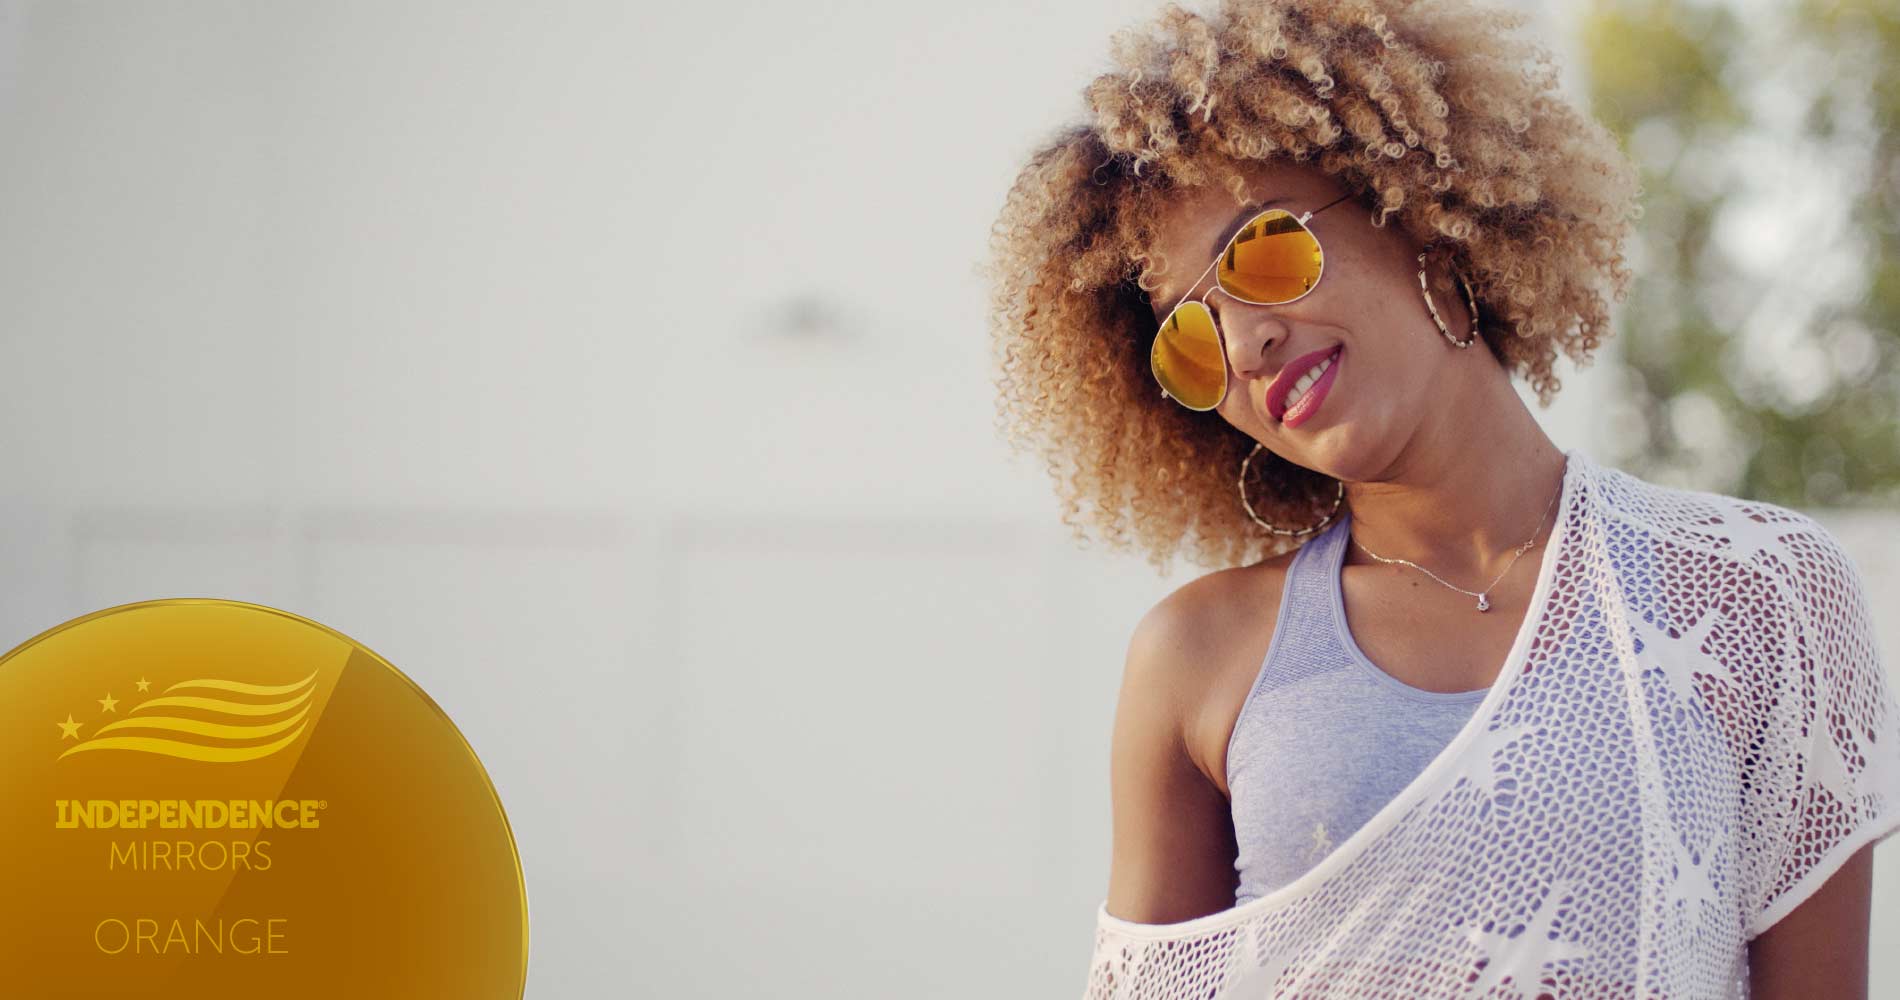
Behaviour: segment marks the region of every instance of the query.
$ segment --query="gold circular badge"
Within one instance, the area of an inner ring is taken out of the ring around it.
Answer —
[[[519,1000],[525,989],[528,925],[525,889],[513,835],[492,784],[472,749],[434,701],[387,661],[334,630],[287,612],[224,599],[175,599],[128,604],[87,615],[42,633],[0,658],[0,843],[9,867],[0,914],[0,992],[25,998],[430,997]]]

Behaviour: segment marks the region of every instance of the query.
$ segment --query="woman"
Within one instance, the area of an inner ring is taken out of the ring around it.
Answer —
[[[1546,407],[1557,391],[1556,353],[1588,363],[1630,278],[1621,251],[1639,187],[1613,136],[1563,101],[1546,52],[1509,34],[1524,18],[1457,2],[1232,0],[1206,16],[1170,6],[1149,30],[1118,37],[1117,66],[1085,90],[1092,118],[1036,150],[1008,195],[990,263],[1003,411],[1015,438],[1042,441],[1071,522],[1165,564],[1180,550],[1213,570],[1162,599],[1133,629],[1112,732],[1113,851],[1089,996],[1283,996],[1596,995],[1864,997],[1872,844],[1900,826],[1900,712],[1876,662],[1865,595],[1850,561],[1818,523],[1781,507],[1648,484],[1551,442],[1511,384],[1522,375]],[[1808,738],[1825,716],[1833,741]]]

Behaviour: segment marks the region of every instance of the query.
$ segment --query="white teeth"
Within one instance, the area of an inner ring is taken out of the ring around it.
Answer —
[[[1290,409],[1313,383],[1329,368],[1333,358],[1329,356],[1316,365],[1301,377],[1289,392],[1284,401],[1284,406]]]

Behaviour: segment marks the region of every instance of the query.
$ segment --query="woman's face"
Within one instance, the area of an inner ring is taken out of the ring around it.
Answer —
[[[1361,200],[1349,199],[1316,214],[1305,223],[1321,242],[1325,269],[1314,290],[1289,305],[1257,305],[1241,302],[1217,288],[1209,264],[1238,226],[1270,203],[1299,215],[1320,209],[1349,192],[1341,183],[1314,169],[1292,164],[1260,164],[1248,170],[1250,205],[1242,207],[1222,188],[1185,189],[1158,221],[1157,250],[1168,268],[1149,292],[1156,326],[1182,298],[1203,298],[1223,333],[1229,386],[1218,411],[1228,422],[1292,463],[1342,478],[1364,478],[1388,466],[1431,415],[1445,411],[1445,398],[1457,399],[1489,350],[1481,339],[1464,351],[1451,346],[1440,332],[1421,297],[1417,272],[1418,243],[1395,226],[1374,227]],[[1329,381],[1307,388],[1315,406],[1288,425],[1269,407],[1269,392],[1278,378],[1292,385],[1311,367],[1313,353],[1335,351]],[[1441,262],[1430,268],[1434,303],[1452,335],[1463,341],[1471,333],[1462,291],[1453,289]]]

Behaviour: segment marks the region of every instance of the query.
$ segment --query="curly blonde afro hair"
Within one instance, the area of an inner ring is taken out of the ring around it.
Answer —
[[[1170,190],[1219,184],[1244,199],[1243,163],[1283,159],[1317,168],[1354,191],[1376,227],[1395,223],[1419,239],[1444,245],[1479,299],[1482,337],[1509,371],[1526,378],[1545,408],[1561,386],[1551,367],[1560,348],[1582,368],[1609,332],[1610,303],[1623,300],[1629,279],[1621,249],[1641,191],[1635,170],[1610,132],[1564,100],[1549,51],[1512,34],[1528,17],[1459,0],[1227,0],[1208,16],[1170,4],[1153,23],[1115,35],[1113,68],[1084,88],[1090,121],[1062,129],[1032,154],[1011,187],[991,234],[988,280],[1000,427],[1015,446],[1038,441],[1062,502],[1062,518],[1087,546],[1090,527],[1117,549],[1140,548],[1161,572],[1184,547],[1191,562],[1214,568],[1242,564],[1298,544],[1255,526],[1240,504],[1235,477],[1255,442],[1214,412],[1192,412],[1160,396],[1146,361],[1156,324],[1147,297],[1156,273],[1149,249]],[[1333,506],[1338,481],[1265,452],[1251,463],[1246,493],[1262,518],[1282,527],[1313,525]]]

